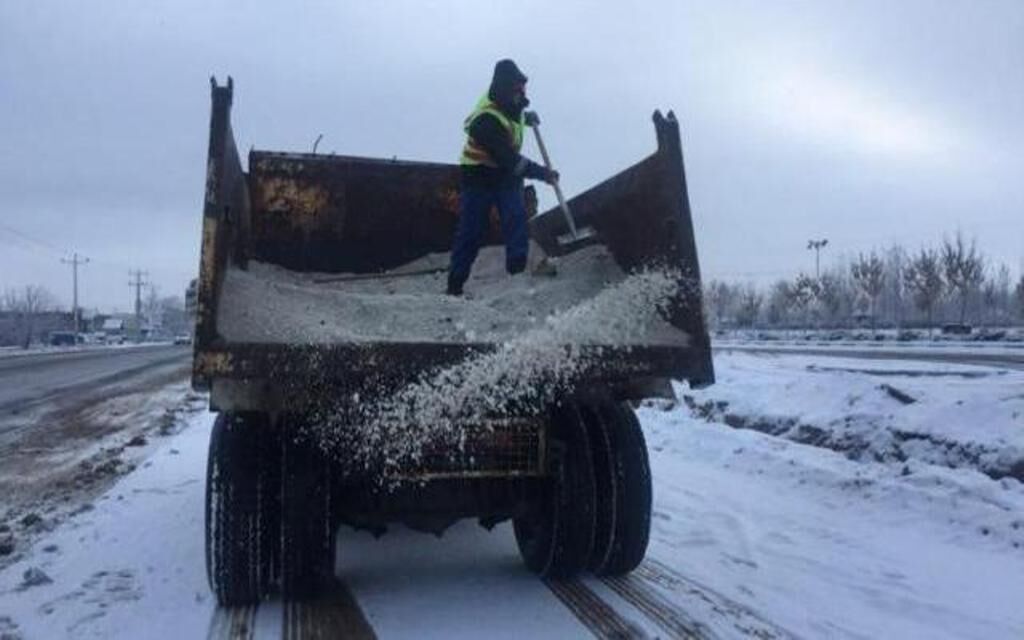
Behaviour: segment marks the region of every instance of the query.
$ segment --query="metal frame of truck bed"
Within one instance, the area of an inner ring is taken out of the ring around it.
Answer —
[[[300,345],[229,342],[217,333],[217,308],[224,272],[231,265],[243,268],[252,258],[300,271],[373,273],[395,267],[432,252],[448,251],[457,219],[458,165],[325,155],[250,151],[248,174],[243,170],[229,119],[234,89],[230,78],[224,87],[213,82],[207,179],[204,209],[193,380],[196,389],[212,389],[211,407],[220,410],[302,410],[309,401],[309,388],[332,394],[368,388],[396,388],[428,370],[449,365],[501,346],[488,343],[337,343]],[[685,379],[694,387],[714,382],[709,340],[702,312],[699,267],[689,206],[678,125],[671,111],[666,117],[656,112],[653,117],[658,146],[654,154],[568,201],[581,226],[593,226],[619,265],[627,272],[649,265],[673,266],[684,274],[679,294],[670,304],[667,320],[690,337],[687,346],[582,347],[584,351],[599,350],[578,380],[579,386],[602,385],[624,400],[668,393],[667,379]],[[554,239],[566,230],[562,216],[549,212],[531,219],[531,234],[551,256],[564,251]],[[494,229],[489,241],[500,241]]]

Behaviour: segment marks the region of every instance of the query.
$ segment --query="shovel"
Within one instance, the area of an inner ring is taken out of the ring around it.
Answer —
[[[596,233],[592,227],[577,229],[574,219],[560,188],[557,180],[552,184],[569,229],[569,233],[558,236],[557,241],[559,245],[565,247],[580,244],[594,237]],[[533,131],[545,165],[548,171],[553,169],[539,130],[539,119],[535,113],[527,113],[525,119]]]

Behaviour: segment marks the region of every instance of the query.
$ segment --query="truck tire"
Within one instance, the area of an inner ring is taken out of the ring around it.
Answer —
[[[583,414],[593,443],[595,482],[597,488],[595,541],[589,567],[598,576],[614,576],[628,573],[637,567],[644,558],[649,540],[652,498],[651,477],[646,446],[641,427],[632,408],[627,404],[607,400],[584,407]]]
[[[255,603],[271,592],[275,580],[279,531],[280,485],[275,462],[280,448],[277,434],[263,413],[222,413],[217,417],[212,430],[208,458],[205,514],[206,564],[209,584],[219,603],[225,606]]]
[[[280,579],[282,595],[288,599],[302,599],[311,597],[328,590],[334,583],[335,539],[332,512],[331,464],[329,458],[310,440],[299,433],[298,425],[292,424],[283,429],[281,466],[282,478],[282,506],[280,548]]]
[[[513,519],[514,532],[521,555],[527,568],[540,576],[561,578],[574,576],[586,569],[594,540],[595,518],[595,487],[591,452],[586,428],[576,404],[565,403],[555,409],[550,423],[551,431],[549,450],[551,454],[553,476],[527,514]]]

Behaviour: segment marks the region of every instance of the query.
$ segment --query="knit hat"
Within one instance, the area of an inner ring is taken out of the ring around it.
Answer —
[[[528,78],[520,71],[513,60],[509,59],[503,59],[496,63],[491,86],[509,87],[514,84],[527,82]]]

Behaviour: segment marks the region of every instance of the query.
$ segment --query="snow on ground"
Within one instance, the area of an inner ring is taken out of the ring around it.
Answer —
[[[205,462],[211,416],[202,412],[192,418],[187,428],[157,448],[148,462],[123,479],[95,503],[94,507],[35,543],[32,554],[0,573],[0,617],[8,616],[18,625],[24,638],[135,638],[142,637],[195,638],[204,636],[214,605],[206,584],[203,533]],[[41,571],[53,582],[25,588],[25,574],[33,568]]]
[[[957,364],[866,360],[771,354],[726,353],[716,355],[717,384],[698,392],[679,387],[678,392],[697,416],[798,441],[832,448],[857,459],[933,464],[977,469],[997,479],[1008,476],[1024,481],[1024,372]]]
[[[998,481],[969,468],[953,469],[914,458],[907,462],[854,461],[834,451],[694,417],[689,407],[651,403],[639,410],[651,453],[655,495],[650,561],[686,579],[682,587],[665,582],[657,591],[718,637],[747,637],[735,613],[744,610],[804,638],[1020,638],[1024,630],[1024,485],[1008,477]],[[0,633],[18,631],[26,638],[105,637],[191,638],[204,636],[215,612],[203,569],[203,491],[206,449],[212,415],[192,416],[188,428],[160,444],[149,459],[87,510],[39,540],[26,558],[0,572]],[[521,568],[507,523],[488,534],[472,523],[461,523],[439,539],[398,529],[377,542],[366,534],[343,530],[339,542],[339,570],[380,637],[586,637],[586,631],[544,586]],[[742,355],[718,358],[719,392],[760,390],[765,402],[812,398],[824,423],[842,417],[852,408],[824,395],[876,389],[875,374],[807,371],[805,362]],[[987,378],[935,377],[899,378],[900,389],[919,396],[915,411],[949,411],[939,389],[979,380],[998,387],[1009,379],[994,375]],[[587,585],[652,637],[660,630],[598,581],[587,578]],[[258,611],[256,637],[273,637],[280,629],[280,604],[270,603]],[[998,392],[963,391],[977,412]],[[841,376],[843,380],[805,389],[788,383],[820,380],[816,376]],[[890,412],[905,424],[918,425],[914,414],[894,410]],[[1003,432],[990,425],[981,441],[995,443]],[[36,568],[53,582],[24,588],[25,579],[43,581]],[[854,403],[881,407],[889,396]],[[858,361],[855,368],[898,367]]]
[[[764,617],[805,638],[1024,638],[1024,488],[1015,481],[996,482],[975,472],[931,467],[903,476],[898,466],[850,461],[833,452],[753,432],[700,422],[681,409],[665,412],[646,407],[639,412],[647,434],[655,481],[655,510],[650,555],[670,563],[678,572],[759,612]]]

